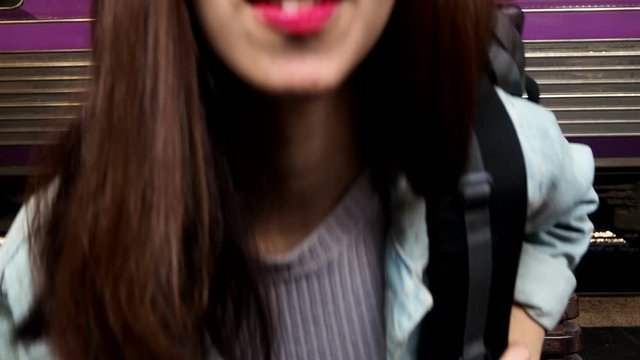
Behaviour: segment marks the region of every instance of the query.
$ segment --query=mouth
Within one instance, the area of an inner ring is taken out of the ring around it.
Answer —
[[[327,25],[333,16],[341,0],[248,0],[251,6],[261,20],[268,26],[287,35],[301,37],[313,35],[322,31]]]

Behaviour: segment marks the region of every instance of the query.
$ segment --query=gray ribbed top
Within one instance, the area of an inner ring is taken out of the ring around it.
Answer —
[[[265,272],[263,290],[274,319],[274,359],[300,360],[315,359],[373,360],[385,358],[384,313],[383,237],[384,227],[382,208],[378,196],[373,192],[368,176],[361,176],[349,190],[336,207],[310,235],[296,248],[286,255],[264,259]],[[246,349],[250,352],[259,350],[257,341],[250,341]],[[258,358],[249,354],[249,358]]]

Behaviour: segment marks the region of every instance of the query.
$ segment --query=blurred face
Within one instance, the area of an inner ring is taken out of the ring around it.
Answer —
[[[372,48],[386,25],[395,0],[195,0],[197,11],[205,33],[213,49],[224,62],[242,79],[259,90],[273,94],[312,94],[334,90],[342,84],[353,70]]]

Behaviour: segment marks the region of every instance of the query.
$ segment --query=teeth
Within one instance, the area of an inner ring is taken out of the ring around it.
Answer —
[[[281,8],[286,12],[295,12],[301,9],[312,6],[315,4],[319,4],[322,0],[281,0],[280,3]]]
[[[279,4],[282,8],[289,9],[298,9],[317,4],[320,4],[324,2],[324,0],[249,0],[249,2],[256,3],[262,3]]]
[[[300,3],[296,0],[284,0],[282,3],[282,9],[286,12],[294,12],[298,10],[300,6]]]

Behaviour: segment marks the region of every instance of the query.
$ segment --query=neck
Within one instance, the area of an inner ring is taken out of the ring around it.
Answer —
[[[272,255],[286,253],[300,243],[331,211],[361,171],[361,167],[357,152],[351,102],[346,90],[321,96],[280,98],[276,101],[274,108],[267,112],[273,115],[272,124],[276,129],[273,133],[269,142],[272,153],[272,159],[266,169],[256,176],[255,181],[267,184],[268,188],[261,191],[264,205],[257,208],[255,228],[258,250],[262,255]]]

